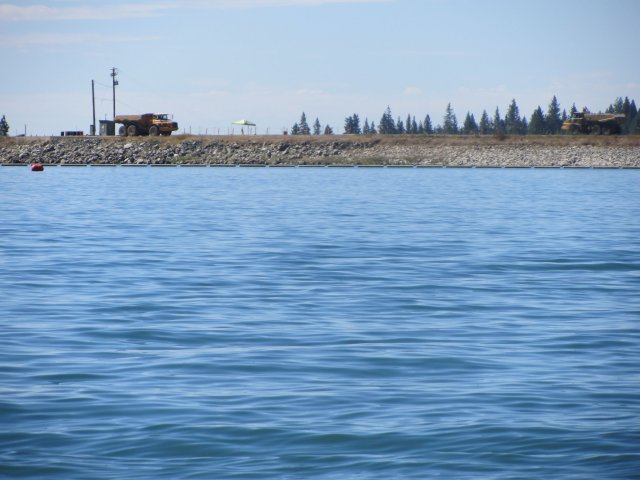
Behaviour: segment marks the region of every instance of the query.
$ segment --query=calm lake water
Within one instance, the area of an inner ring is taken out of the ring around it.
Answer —
[[[0,477],[72,479],[462,479],[640,479],[640,170],[236,168],[47,167],[43,173],[31,173],[27,167],[0,167]]]

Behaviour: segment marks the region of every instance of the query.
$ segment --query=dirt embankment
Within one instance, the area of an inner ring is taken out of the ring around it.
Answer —
[[[208,137],[180,135],[168,138],[70,137],[52,137],[0,138],[0,163],[4,165],[21,165],[33,163],[78,165],[97,164],[145,164],[162,165],[185,164],[238,165],[398,165],[488,167],[587,167],[640,168],[640,136],[531,136],[519,137],[463,136],[246,136]]]

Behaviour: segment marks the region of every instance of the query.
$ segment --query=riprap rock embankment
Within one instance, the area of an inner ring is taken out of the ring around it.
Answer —
[[[209,164],[214,165],[389,165],[445,166],[460,167],[587,167],[640,168],[640,139],[635,137],[509,137],[500,139],[493,137],[361,137],[342,136],[322,137],[187,137],[179,136],[165,139],[140,138],[67,137],[4,139],[0,144],[0,164],[9,165],[34,163],[76,165],[144,164],[159,165]]]

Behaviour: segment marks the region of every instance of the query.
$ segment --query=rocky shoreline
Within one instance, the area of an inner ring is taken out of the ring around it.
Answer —
[[[178,136],[169,138],[67,137],[4,139],[0,144],[0,165],[27,165],[33,163],[53,165],[265,165],[272,166],[323,165],[439,166],[460,167],[533,167],[640,168],[640,139],[632,137],[537,137],[511,137],[504,138],[486,137],[391,137],[387,138],[335,136],[328,137],[207,137]]]

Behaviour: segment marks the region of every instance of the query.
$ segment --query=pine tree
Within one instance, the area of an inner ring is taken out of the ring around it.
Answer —
[[[487,110],[483,110],[480,121],[479,126],[479,133],[484,135],[488,134],[492,132],[492,129],[491,122],[486,111]]]
[[[381,118],[378,129],[379,134],[396,134],[396,127],[391,112],[390,107],[388,106]]]
[[[326,125],[324,131],[324,135],[333,135],[333,129],[328,125]]]
[[[291,134],[294,135],[300,135],[300,128],[297,122],[292,126],[291,130]]]
[[[505,118],[505,133],[512,135],[522,134],[523,129],[518,107],[514,98],[509,106]]]
[[[318,118],[316,118],[316,119],[313,126],[313,135],[320,135],[321,131],[321,125]]]
[[[546,133],[546,129],[544,115],[542,110],[540,106],[534,110],[531,116],[528,133],[534,135],[541,135]]]
[[[612,106],[613,108],[613,113],[617,114],[621,114],[624,113],[624,102],[622,98],[623,97],[618,97]]]
[[[360,124],[360,119],[358,115],[354,113],[352,117],[353,119],[353,121],[354,133],[358,135],[362,133],[362,132]]]
[[[345,121],[344,134],[360,134],[362,133],[360,125],[360,120],[358,115],[354,113],[352,116],[346,118]]]
[[[303,111],[299,124],[300,134],[303,135],[309,135],[311,132],[307,122],[305,113]]]
[[[409,114],[408,113],[405,124],[405,132],[408,134],[416,134],[418,130],[418,126],[415,120],[415,116],[413,117]]]
[[[468,111],[463,124],[462,133],[466,135],[475,134],[479,132],[479,128],[475,120],[474,115],[469,112]]]
[[[629,128],[629,133],[632,134],[640,134],[640,112],[637,112],[632,121]]]
[[[499,109],[497,106],[496,108],[493,119],[493,129],[492,129],[494,133],[499,135],[505,133],[505,127],[504,122],[501,118],[500,114]]]
[[[605,113],[609,114],[613,114],[615,113],[613,104],[610,104],[608,108],[605,111]]]
[[[622,113],[626,116],[628,117],[630,113],[631,104],[628,97],[625,97],[623,104]]]
[[[354,134],[354,129],[353,120],[352,116],[345,117],[344,134]]]
[[[365,121],[362,129],[362,133],[366,135],[367,135],[370,133],[369,130],[370,126],[369,128],[368,118],[365,118]]]
[[[7,121],[5,116],[3,115],[1,120],[0,118],[0,136],[8,136],[9,130],[9,125]]]
[[[370,125],[369,132],[371,134],[377,134],[377,132],[376,127],[374,122],[372,121]]]
[[[434,133],[434,131],[432,123],[429,115],[427,114],[425,118],[424,125],[424,133],[430,135]]]
[[[457,119],[450,102],[448,103],[446,109],[445,115],[443,119],[443,132],[446,134],[458,134],[458,128]]]
[[[624,130],[625,133],[633,133],[634,123],[638,114],[638,110],[635,103],[635,100],[631,100],[628,110],[627,116],[625,121]]]
[[[624,101],[622,105],[622,111],[621,113],[625,115],[625,121],[622,127],[622,133],[626,134],[630,132],[632,122],[634,121],[637,110],[635,106],[635,101],[630,101],[628,97],[625,97]]]
[[[555,95],[554,95],[548,107],[547,112],[545,116],[545,124],[547,133],[552,134],[556,134],[559,132],[562,122],[560,107],[557,99]]]
[[[398,117],[396,124],[396,133],[400,134],[404,134],[406,132],[405,129],[404,125],[400,117]]]
[[[578,112],[575,103],[573,103],[569,113],[569,116],[570,118],[576,116],[574,115]]]

